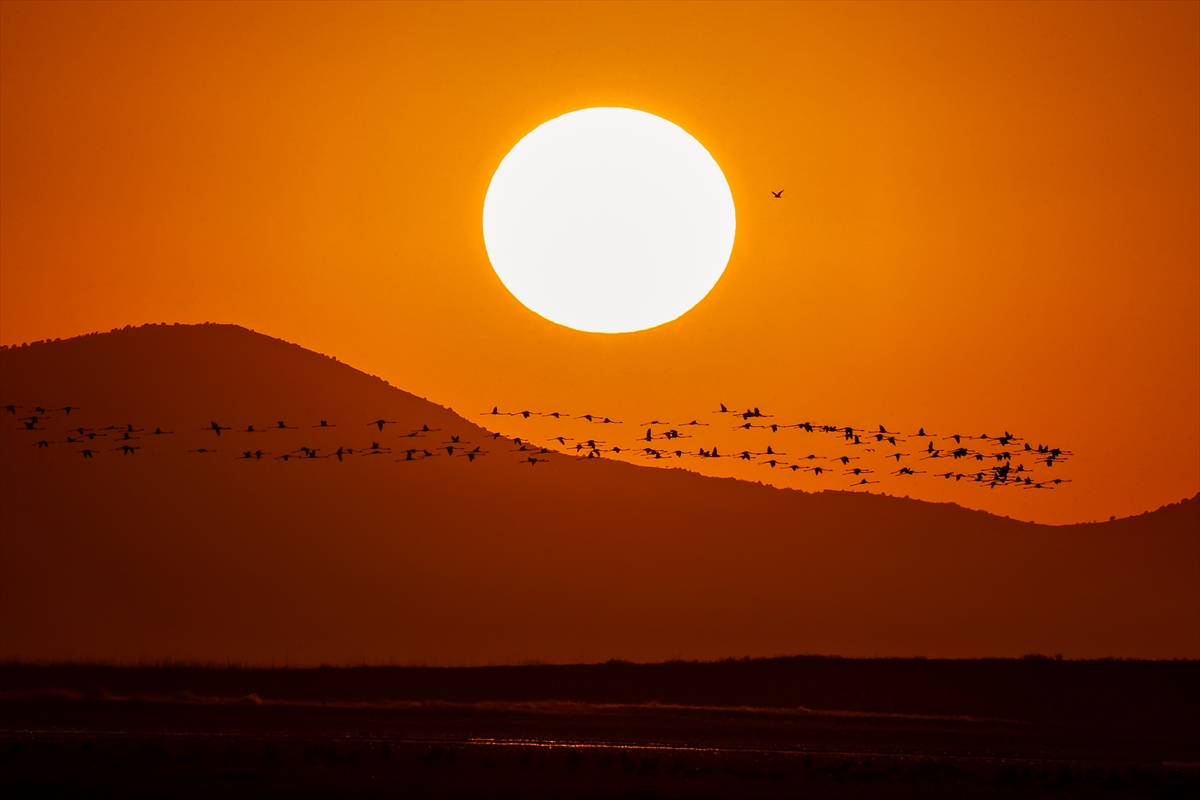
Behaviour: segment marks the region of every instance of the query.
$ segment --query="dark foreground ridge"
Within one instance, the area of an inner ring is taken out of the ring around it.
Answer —
[[[7,796],[49,793],[127,796],[334,796],[709,797],[1013,797],[1195,797],[1200,756],[1200,662],[1022,659],[944,660],[793,657],[726,661],[450,668],[404,667],[277,669],[0,664],[0,786]]]
[[[656,704],[681,706],[780,709],[1055,722],[1086,721],[1089,725],[1142,726],[1200,733],[1200,661],[1066,660],[1034,654],[1018,659],[857,659],[817,656],[727,659],[713,662],[673,661],[658,663],[538,664],[468,667],[386,666],[298,668],[258,668],[233,666],[57,664],[0,663],[0,690],[10,697],[58,692],[67,697],[97,700],[118,698],[161,701],[183,697],[230,701],[254,696],[265,702],[365,704],[441,702],[450,703],[523,703]]]

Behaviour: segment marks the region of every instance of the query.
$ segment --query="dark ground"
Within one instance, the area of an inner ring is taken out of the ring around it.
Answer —
[[[356,668],[278,669],[0,665],[0,786],[5,796],[163,796],[642,797],[1200,797],[1200,662],[864,659],[802,657],[718,662],[468,668]]]

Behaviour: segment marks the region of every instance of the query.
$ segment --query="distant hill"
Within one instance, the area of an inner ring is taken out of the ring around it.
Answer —
[[[813,494],[687,472],[557,455],[531,467],[514,444],[443,408],[312,351],[231,325],[143,327],[0,351],[0,401],[26,407],[0,419],[0,657],[30,659],[176,660],[306,664],[371,662],[461,664],[823,653],[844,655],[1013,656],[1036,652],[1074,657],[1200,658],[1200,498],[1109,523],[1053,527],[1015,521],[951,505],[837,491]],[[123,457],[109,435],[87,460],[65,440],[67,426],[134,425],[137,450]],[[472,463],[458,456],[397,463],[401,446],[431,447],[454,434],[490,452]],[[389,455],[277,460],[283,451],[369,447],[374,441],[394,449]],[[79,410],[52,413],[31,432],[16,420],[34,406],[69,406]],[[213,421],[239,430],[282,422],[297,429],[251,433],[203,430]],[[423,438],[400,438],[422,424],[438,430]],[[235,460],[244,450],[270,451],[262,460]],[[367,422],[395,420],[381,432]],[[312,428],[323,418],[337,427]]]

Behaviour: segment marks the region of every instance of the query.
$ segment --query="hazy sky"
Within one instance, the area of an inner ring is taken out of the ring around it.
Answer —
[[[774,412],[778,418],[963,433],[1011,431],[1077,453],[1062,472],[1075,482],[1054,492],[986,491],[929,480],[905,484],[901,492],[1053,523],[1135,514],[1196,493],[1200,477],[1200,3],[749,4],[134,4],[0,4],[0,342],[12,344],[154,321],[235,322],[331,355],[470,416],[496,405],[604,413],[628,421],[702,417],[720,402]],[[482,203],[492,172],[521,136],[556,115],[591,106],[627,106],[661,115],[693,134],[718,161],[732,188],[739,224],[730,266],[708,298],[676,322],[649,331],[612,336],[571,331],[540,318],[511,297],[490,267],[482,241]],[[713,471],[817,489],[816,479],[720,464]]]

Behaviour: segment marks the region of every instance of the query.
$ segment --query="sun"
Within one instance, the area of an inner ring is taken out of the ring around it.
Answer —
[[[484,242],[492,265],[503,284],[522,304],[548,320],[577,330],[602,333],[630,332],[656,327],[684,315],[707,295],[725,271],[734,243],[736,219],[731,191],[722,171],[707,150],[682,128],[657,116],[633,109],[604,107],[578,110],[545,122],[521,139],[503,159],[490,182],[483,209]]]

